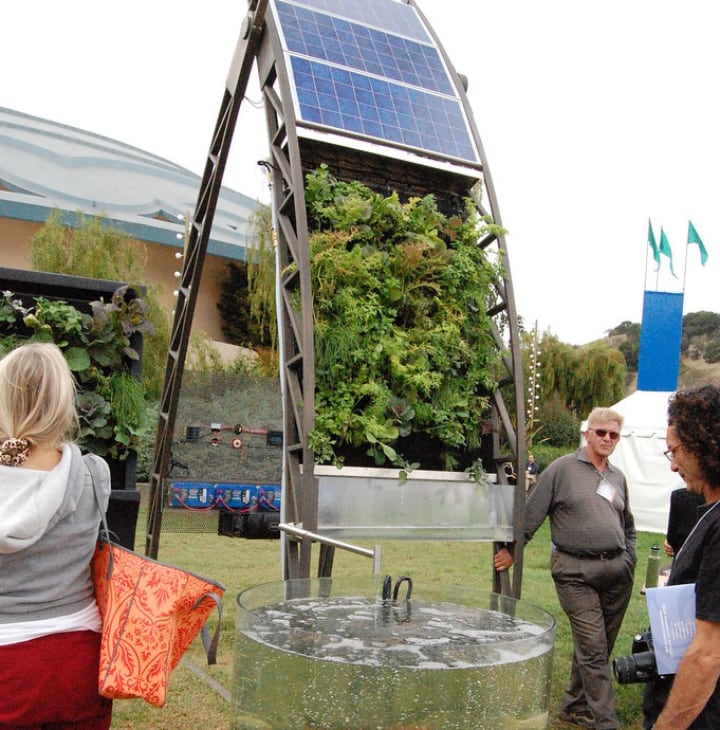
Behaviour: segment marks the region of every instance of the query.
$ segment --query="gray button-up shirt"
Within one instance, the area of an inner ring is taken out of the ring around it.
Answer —
[[[562,456],[550,464],[541,474],[526,503],[525,530],[525,542],[529,541],[548,515],[550,520],[552,542],[558,549],[576,553],[596,553],[626,549],[634,561],[636,557],[636,533],[633,516],[630,510],[627,480],[621,470],[608,463],[602,475],[589,460],[586,448],[582,447],[575,453]],[[604,479],[614,492],[612,502],[597,492],[598,488]]]

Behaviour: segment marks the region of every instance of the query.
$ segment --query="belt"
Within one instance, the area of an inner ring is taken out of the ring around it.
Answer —
[[[626,551],[624,548],[620,548],[612,550],[602,551],[575,551],[557,547],[559,551],[580,559],[603,560],[611,560],[619,556]]]

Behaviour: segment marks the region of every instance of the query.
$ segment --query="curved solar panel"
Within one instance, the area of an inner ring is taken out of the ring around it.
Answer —
[[[276,0],[273,5],[294,81],[298,122],[361,136],[427,153],[477,163],[479,158],[460,97],[441,55],[413,7],[395,0]]]

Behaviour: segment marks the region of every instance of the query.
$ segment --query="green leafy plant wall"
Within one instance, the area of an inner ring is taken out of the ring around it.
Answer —
[[[150,414],[145,403],[143,385],[130,373],[130,363],[139,359],[139,353],[132,347],[133,334],[151,332],[151,326],[145,318],[145,303],[129,286],[118,288],[109,302],[97,301],[91,303],[92,314],[81,311],[66,302],[37,297],[30,307],[10,291],[3,292],[0,301],[0,357],[26,341],[53,342],[60,347],[78,383],[78,406],[80,421],[79,443],[94,453],[122,461],[133,451],[137,451],[150,424]]]
[[[452,470],[462,466],[463,456],[478,448],[491,393],[496,389],[499,354],[487,312],[502,271],[502,261],[491,261],[477,242],[499,227],[480,219],[470,199],[461,213],[448,217],[440,212],[432,195],[402,203],[396,193],[383,197],[360,183],[336,181],[323,165],[308,176],[305,192],[312,234],[309,238],[314,315],[316,398],[316,423],[310,439],[317,463],[390,465],[403,468],[437,468]]]

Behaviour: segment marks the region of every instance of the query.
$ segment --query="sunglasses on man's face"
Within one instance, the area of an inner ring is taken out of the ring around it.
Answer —
[[[592,429],[595,434],[600,438],[605,438],[607,435],[611,441],[617,441],[620,435],[619,432],[613,431],[609,431],[606,429],[599,428],[595,429]]]

